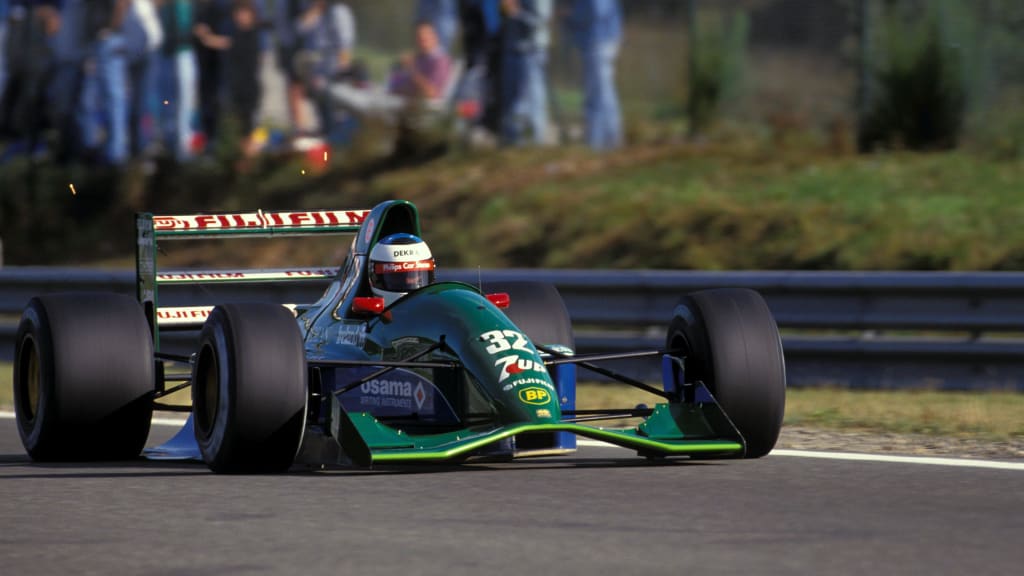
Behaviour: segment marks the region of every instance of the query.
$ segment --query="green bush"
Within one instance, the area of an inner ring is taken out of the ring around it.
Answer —
[[[865,151],[879,146],[920,150],[953,148],[958,144],[964,124],[968,102],[968,85],[966,63],[975,55],[972,50],[974,25],[973,12],[955,0],[943,2],[886,2],[872,33],[877,49],[873,66],[874,82],[873,97],[861,119],[860,148]]]
[[[692,55],[687,110],[691,125],[691,134],[701,133],[712,125],[724,102],[739,89],[742,79],[750,27],[749,16],[744,12],[715,10],[696,12],[696,22],[691,25],[691,35],[690,50],[695,51]]]

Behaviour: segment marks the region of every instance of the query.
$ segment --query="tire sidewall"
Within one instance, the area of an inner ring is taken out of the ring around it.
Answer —
[[[231,402],[235,397],[234,358],[230,351],[231,327],[227,316],[219,308],[214,310],[201,333],[201,355],[209,349],[212,361],[216,362],[216,383],[204,382],[202,386],[193,386],[193,405],[205,408],[206,386],[215,385],[217,389],[217,409],[208,430],[203,428],[199,419],[195,421],[196,439],[203,457],[212,467],[219,463],[218,456],[230,449],[229,429],[232,418]],[[193,375],[193,382],[198,382],[197,375],[202,366],[196,364],[196,371]]]
[[[42,459],[47,456],[40,448],[46,444],[47,429],[45,425],[54,409],[52,405],[54,372],[52,339],[47,328],[48,324],[44,308],[34,299],[25,310],[17,334],[17,342],[14,367],[14,401],[19,434],[26,450],[33,459]],[[23,372],[27,369],[23,361],[27,352],[26,346],[34,347],[39,373],[37,406],[35,413],[30,419],[26,413],[27,391],[26,382],[28,375]]]

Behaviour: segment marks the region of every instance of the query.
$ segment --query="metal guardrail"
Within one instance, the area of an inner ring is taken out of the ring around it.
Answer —
[[[1024,273],[838,272],[738,272],[513,270],[448,270],[438,274],[440,278],[478,284],[526,280],[550,282],[558,287],[572,316],[580,351],[595,352],[660,347],[673,310],[682,295],[697,290],[728,286],[753,288],[764,295],[783,333],[789,383],[795,386],[829,384],[854,387],[933,387],[949,389],[1024,389],[1024,334],[1024,297]],[[32,295],[66,291],[110,291],[132,293],[134,278],[133,272],[18,267],[0,269],[0,316],[10,320],[0,320],[0,359],[11,359],[17,314]],[[321,279],[302,282],[166,286],[161,288],[161,305],[178,306],[239,301],[313,302],[327,283]],[[657,367],[624,363],[618,367],[656,380]]]

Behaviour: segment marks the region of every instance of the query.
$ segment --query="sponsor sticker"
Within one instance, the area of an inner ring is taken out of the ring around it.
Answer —
[[[542,418],[551,418],[551,414],[550,410],[544,409],[537,409],[536,412],[537,417]]]
[[[360,385],[359,405],[363,407],[378,408],[386,408],[432,412],[434,408],[434,388],[425,386],[423,382],[405,378],[399,375],[395,377],[385,377],[373,379]]]
[[[433,260],[422,260],[424,261],[404,262],[383,262],[374,264],[374,273],[379,274],[414,271],[427,271],[435,269],[435,264]]]
[[[339,324],[336,339],[337,344],[349,344],[357,347],[361,347],[365,344],[366,338],[366,325],[362,323],[356,324]]]
[[[551,399],[551,394],[545,389],[538,387],[530,387],[519,390],[518,395],[519,399],[526,404],[537,405],[547,404]]]
[[[298,228],[331,225],[357,225],[363,222],[370,211],[318,211],[272,212],[257,211],[249,213],[153,216],[154,228],[159,231],[272,228]]]
[[[503,391],[507,392],[517,387],[526,386],[541,386],[554,392],[554,386],[550,383],[542,378],[530,377],[524,377],[522,378],[518,378],[504,385],[502,389]]]

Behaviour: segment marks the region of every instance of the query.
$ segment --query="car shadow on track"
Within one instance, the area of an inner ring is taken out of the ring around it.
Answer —
[[[82,479],[168,477],[177,477],[194,476],[209,473],[208,469],[200,464],[188,462],[158,462],[140,458],[136,460],[109,462],[62,462],[58,463],[34,462],[25,454],[0,454],[0,479],[6,480],[23,479]]]
[[[322,478],[326,476],[416,475],[460,473],[530,471],[560,469],[618,469],[678,466],[682,467],[720,465],[718,461],[680,459],[650,460],[639,458],[557,457],[552,458],[510,461],[485,461],[460,463],[393,465],[369,468],[338,466],[320,467],[296,466],[289,471],[279,474],[242,474],[237,476],[288,476],[296,478]],[[201,462],[140,459],[114,462],[68,462],[56,463],[34,462],[26,454],[0,454],[0,479],[75,479],[171,477],[205,476],[213,473]]]
[[[640,458],[550,458],[552,459],[505,462],[477,462],[463,463],[394,465],[370,468],[347,467],[339,466],[313,469],[295,467],[288,473],[299,477],[316,478],[326,476],[393,475],[421,475],[430,474],[527,471],[562,469],[617,469],[679,466],[683,467],[717,465],[722,463],[705,460],[688,460],[684,459],[664,460],[648,460]]]

